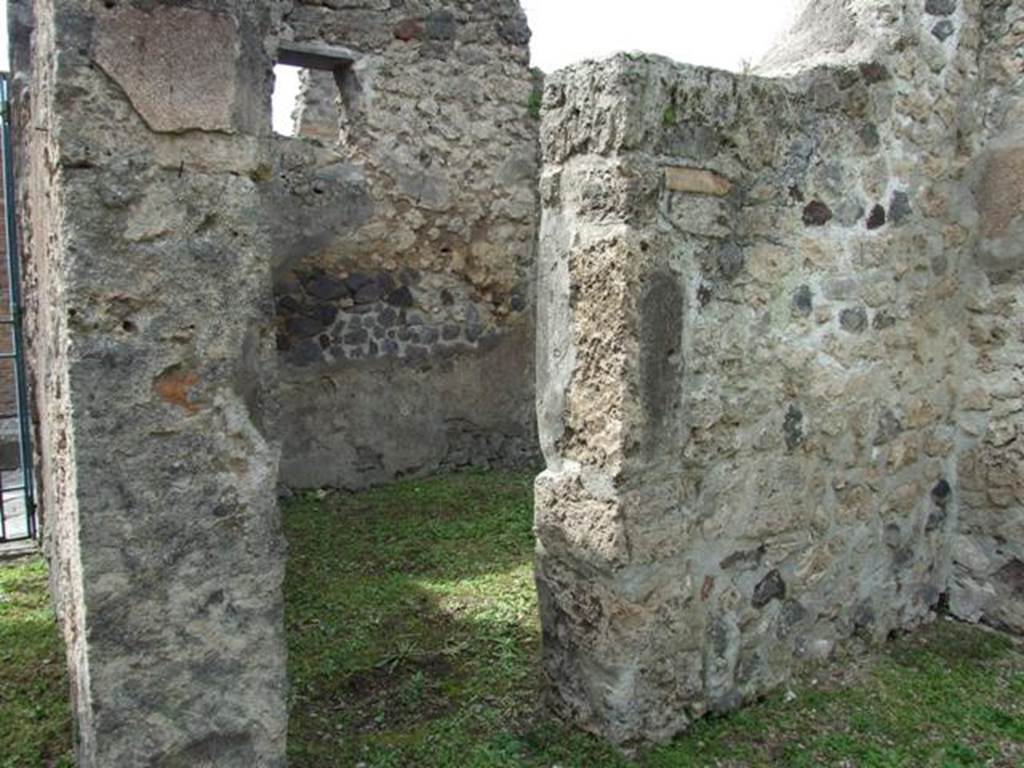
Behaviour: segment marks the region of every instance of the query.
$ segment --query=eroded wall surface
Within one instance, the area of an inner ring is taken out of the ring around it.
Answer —
[[[283,766],[286,723],[282,596],[283,548],[275,497],[278,450],[261,423],[263,385],[274,344],[270,246],[256,180],[265,158],[271,60],[263,48],[271,23],[268,5],[243,2],[146,3],[25,0],[12,6],[26,284],[27,326],[39,429],[41,495],[56,605],[67,647],[76,723],[78,764],[84,768],[119,766]]]
[[[343,73],[309,72],[298,117],[300,139],[280,139],[276,163],[268,172],[267,217],[273,224],[280,378],[272,421],[283,440],[282,481],[288,485],[357,487],[411,473],[530,462],[536,454],[534,391],[533,265],[536,233],[537,121],[529,106],[534,84],[528,65],[529,28],[516,0],[491,0],[481,3],[368,3],[339,6],[297,1],[283,17],[280,35],[296,43],[341,46],[359,51],[360,59]]]
[[[1015,2],[990,2],[982,5],[981,33],[986,43],[979,72],[983,86],[967,114],[974,157],[962,194],[963,215],[972,222],[972,270],[963,282],[964,372],[959,466],[960,514],[953,546],[953,580],[950,592],[951,609],[963,618],[985,621],[1020,632],[1024,630],[1024,7]]]
[[[803,661],[829,658],[837,643],[856,635],[873,641],[932,618],[946,591],[957,614],[973,599],[974,615],[1012,624],[1020,609],[1020,464],[1015,439],[1020,423],[1020,178],[1008,161],[1019,121],[1007,95],[1020,89],[1020,8],[997,2],[822,2],[809,2],[799,29],[767,58],[767,77],[729,74],[632,54],[582,64],[549,77],[544,92],[541,248],[538,269],[538,418],[548,470],[537,481],[538,582],[544,631],[545,666],[559,707],[574,721],[619,743],[666,739],[705,712],[729,710],[779,684]],[[978,597],[970,579],[980,579],[992,598]],[[983,134],[975,105],[988,103]]]

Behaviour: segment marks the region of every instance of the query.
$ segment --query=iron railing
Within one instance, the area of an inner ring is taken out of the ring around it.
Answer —
[[[23,337],[19,250],[9,97],[9,77],[0,73],[0,111],[2,115],[2,158],[4,181],[5,260],[0,263],[7,269],[0,269],[0,306],[6,300],[6,306],[0,309],[0,433],[0,543],[37,539],[37,529],[32,466],[32,452]]]

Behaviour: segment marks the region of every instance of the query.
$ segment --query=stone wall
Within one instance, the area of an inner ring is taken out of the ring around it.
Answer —
[[[280,139],[277,163],[268,173],[267,218],[273,222],[280,378],[273,423],[283,439],[282,481],[288,485],[357,487],[411,473],[530,462],[537,452],[533,399],[533,259],[536,229],[537,122],[529,107],[534,81],[528,67],[529,30],[516,0],[491,0],[485,3],[370,3],[338,8],[316,2],[296,2],[282,20],[281,36],[295,43],[344,46],[360,53],[355,65],[338,72],[306,72],[297,121],[299,139]]]
[[[1024,630],[1024,76],[1024,10],[1018,2],[984,2],[981,15],[981,33],[986,43],[979,72],[983,86],[964,118],[974,159],[961,192],[959,215],[971,225],[971,267],[962,286],[965,349],[959,467],[960,514],[953,546],[954,577],[949,595],[953,612],[969,620],[982,620],[1020,632]]]
[[[261,431],[262,392],[274,345],[270,247],[256,181],[268,161],[270,59],[263,46],[272,25],[268,5],[240,0],[181,3],[26,0],[11,4],[25,264],[27,327],[39,430],[41,497],[56,606],[67,647],[77,734],[77,764],[83,768],[118,766],[283,766],[286,723],[282,597],[283,547],[275,498],[278,449]]]
[[[292,3],[23,0],[11,5],[26,306],[48,558],[68,653],[81,766],[283,766],[285,723],[281,590],[283,551],[274,491],[279,475],[287,484],[358,486],[413,472],[519,462],[533,455],[533,306],[538,305],[538,421],[547,470],[537,481],[537,568],[546,668],[559,708],[573,721],[618,743],[666,739],[706,712],[728,710],[780,683],[802,662],[825,659],[851,636],[874,642],[934,617],[945,596],[954,615],[1024,629],[1024,489],[1021,283],[1024,18],[1012,0],[809,0],[798,29],[767,57],[762,76],[735,75],[633,54],[582,64],[551,77],[544,90],[539,270],[534,278],[537,156],[525,21],[515,0],[474,3]],[[270,69],[281,41],[357,49],[355,64],[310,79],[297,140],[269,135]]]
[[[954,611],[1019,625],[1020,541],[1020,456],[1013,442],[1021,414],[1019,279],[1019,174],[974,154],[986,140],[989,154],[1017,139],[984,138],[972,122],[976,100],[992,104],[991,125],[1018,126],[1006,89],[1020,87],[1020,20],[1008,2],[819,2],[808,3],[799,28],[765,60],[766,77],[735,75],[632,54],[582,64],[549,77],[544,93],[541,251],[539,265],[539,423],[548,470],[537,481],[538,584],[542,609],[545,663],[559,706],[572,720],[619,743],[666,739],[705,712],[729,710],[783,682],[797,663],[830,657],[836,644],[854,636],[874,641],[933,618],[956,566],[959,583],[983,577],[992,601],[977,597],[974,582],[951,592]],[[984,370],[988,397],[973,394]],[[1003,223],[986,238],[986,215]],[[978,230],[970,190],[983,218]]]

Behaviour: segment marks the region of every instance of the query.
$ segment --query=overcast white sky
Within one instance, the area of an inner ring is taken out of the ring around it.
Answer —
[[[533,64],[548,72],[586,58],[605,56],[620,50],[638,50],[665,55],[682,62],[736,70],[746,61],[756,62],[792,19],[795,0],[522,0],[533,34],[531,45]],[[297,89],[296,73],[282,72],[275,95],[275,128],[283,132],[288,130],[289,118]],[[6,2],[0,1],[0,68],[8,70]]]
[[[547,73],[585,58],[601,57],[623,50],[637,50],[665,55],[682,62],[735,70],[740,69],[744,61],[756,62],[793,18],[795,0],[522,0],[533,34],[531,48],[533,64]],[[290,115],[297,89],[297,73],[279,67],[274,112],[276,131],[290,133]]]
[[[768,48],[776,36],[788,26],[793,14],[794,0],[522,0],[533,34],[531,46],[534,65],[548,72],[585,58],[604,56],[622,50],[637,50],[665,55],[682,62],[737,70],[743,60],[756,61]]]

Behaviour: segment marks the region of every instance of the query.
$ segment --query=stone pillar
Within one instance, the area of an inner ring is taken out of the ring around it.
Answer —
[[[728,711],[782,684],[803,663],[826,659],[851,636],[874,642],[933,619],[949,584],[951,536],[956,524],[957,387],[961,368],[959,271],[971,252],[969,231],[950,211],[966,160],[952,155],[958,121],[974,89],[977,49],[939,44],[919,5],[877,33],[838,36],[804,66],[785,56],[786,77],[752,77],[674,63],[661,57],[626,54],[569,68],[546,78],[542,124],[542,220],[538,269],[538,421],[547,470],[536,482],[537,577],[543,629],[544,663],[557,706],[570,720],[619,744],[665,740],[705,713]],[[977,40],[977,18],[965,18],[961,41]],[[809,4],[823,12],[856,5],[823,1]],[[890,28],[907,31],[895,49]]]
[[[660,171],[641,153],[618,152],[597,140],[577,155],[577,139],[589,135],[590,125],[617,125],[610,133],[632,134],[629,112],[640,107],[630,91],[630,80],[646,67],[620,58],[605,68],[583,66],[551,79],[544,98],[550,111],[543,130],[542,222],[538,274],[538,422],[547,469],[536,481],[537,582],[542,616],[544,664],[557,706],[568,719],[617,743],[666,739],[689,723],[686,700],[699,694],[701,626],[688,627],[666,614],[670,606],[685,606],[692,584],[680,552],[685,545],[687,523],[679,513],[679,485],[674,474],[680,441],[684,284],[668,240],[655,224]],[[659,685],[675,677],[676,691],[667,697]],[[599,92],[610,100],[600,105],[590,99]]]
[[[268,3],[226,2],[119,4],[26,0],[13,6],[22,211],[27,262],[28,334],[40,429],[42,499],[57,608],[67,647],[76,723],[78,765],[87,768],[151,766],[283,767],[286,726],[284,648],[281,586],[284,552],[275,497],[278,451],[262,434],[258,410],[272,344],[269,254],[255,181],[264,171],[262,136],[269,131]]]
[[[961,438],[964,448],[958,466],[961,494],[958,524],[953,549],[953,576],[950,592],[950,609],[960,617],[1024,633],[1024,83],[1020,78],[1021,32],[1024,27],[1024,7],[1012,3],[990,8],[983,18],[985,46],[981,60],[981,80],[986,86],[969,112],[977,123],[974,138],[977,150],[960,199],[966,216],[977,217],[971,263],[963,281],[965,311],[966,369],[961,404]]]

